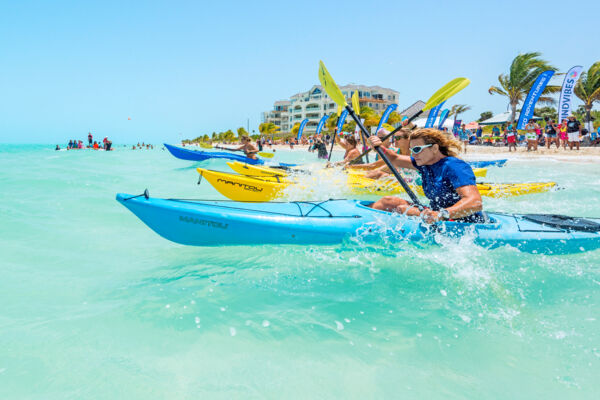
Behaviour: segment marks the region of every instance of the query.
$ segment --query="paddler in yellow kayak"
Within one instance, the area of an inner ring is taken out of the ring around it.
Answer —
[[[379,159],[372,163],[359,165],[355,164],[350,165],[346,162],[345,165],[353,169],[369,171],[365,174],[365,178],[378,179],[387,176],[391,173],[383,160]],[[410,131],[402,129],[395,137],[395,143],[401,154],[408,155],[409,153],[408,146]],[[376,133],[380,140],[387,136],[389,133],[386,129],[382,128]],[[381,146],[388,149],[391,149],[391,137],[382,142]]]
[[[417,129],[410,134],[409,143],[411,156],[399,154],[383,146],[380,138],[375,135],[369,137],[370,144],[375,147],[381,147],[388,159],[394,166],[418,171],[421,175],[424,194],[430,201],[430,206],[422,211],[408,201],[392,196],[383,197],[370,206],[375,209],[401,213],[411,216],[421,216],[426,222],[431,223],[438,221],[453,220],[460,222],[485,222],[481,197],[476,185],[475,176],[469,164],[456,157],[461,148],[461,144],[439,130],[438,129]]]
[[[345,150],[344,159],[341,161],[333,164],[337,166],[346,164],[358,157],[362,154],[358,148],[358,144],[356,138],[351,134],[347,134],[344,138],[340,138],[338,135],[334,135],[335,139],[334,140]],[[362,164],[362,158],[356,163]]]

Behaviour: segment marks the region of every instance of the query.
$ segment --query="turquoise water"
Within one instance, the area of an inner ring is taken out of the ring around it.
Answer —
[[[156,197],[221,198],[206,182],[197,186],[196,164],[176,159],[162,149],[133,151],[120,148],[110,153],[87,151],[54,152],[51,146],[0,145],[0,275],[0,399],[319,398],[489,399],[504,398],[588,399],[596,397],[600,372],[600,251],[564,256],[537,256],[508,249],[484,250],[467,241],[422,247],[406,245],[280,246],[197,248],[180,246],[162,239],[113,199],[117,192],[141,193],[146,187]],[[547,212],[599,217],[600,176],[597,163],[542,161],[510,161],[505,168],[490,168],[486,181],[557,181],[565,190],[504,200],[485,199],[486,209],[509,212]],[[299,150],[278,152],[275,161],[314,161],[316,155]],[[224,161],[203,163],[208,168],[228,170]]]

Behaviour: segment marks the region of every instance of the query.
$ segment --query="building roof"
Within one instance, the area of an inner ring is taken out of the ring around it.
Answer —
[[[372,86],[352,84],[347,84],[349,85],[339,86],[340,90],[359,90],[366,89],[378,91],[390,91],[399,94],[398,91],[392,89],[379,86]],[[293,95],[290,97],[300,97],[304,96],[308,93],[313,92],[315,88],[320,89],[318,90],[324,91],[322,85],[313,85],[308,91],[300,92]]]
[[[420,100],[419,100],[413,104],[399,113],[401,115],[411,117],[421,110],[425,107],[426,103]],[[420,115],[424,116],[423,117],[427,116],[429,112],[427,111]]]
[[[487,120],[485,120],[478,123],[481,125],[491,125],[507,123],[510,117],[511,112],[506,112],[495,115]],[[515,116],[515,120],[518,121],[520,114],[519,112],[516,112]],[[540,117],[534,116],[530,119],[537,120],[543,119]]]

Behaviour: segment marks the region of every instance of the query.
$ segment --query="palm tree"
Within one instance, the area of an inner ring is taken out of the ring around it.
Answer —
[[[275,133],[280,130],[280,127],[271,122],[264,122],[266,123],[261,123],[259,126],[259,132],[266,135],[271,135],[273,140],[273,138]]]
[[[457,120],[459,115],[467,111],[471,110],[471,107],[467,105],[461,104],[457,104],[452,106],[448,114],[448,116],[450,116],[454,115],[454,120],[456,121]]]
[[[591,66],[588,71],[583,73],[575,86],[574,91],[575,95],[584,102],[584,106],[586,111],[586,120],[589,126],[591,119],[591,111],[595,102],[600,102],[600,60]],[[587,128],[591,131],[591,126]]]
[[[500,74],[498,78],[501,87],[491,86],[488,91],[491,95],[498,94],[508,97],[511,108],[511,114],[510,118],[511,122],[515,121],[516,110],[519,103],[526,97],[538,76],[543,72],[549,70],[556,71],[557,69],[544,60],[540,58],[541,53],[537,52],[533,52],[517,55],[512,62],[508,75],[504,74]],[[541,103],[551,104],[556,103],[554,99],[547,95],[560,91],[560,87],[547,85],[538,101]]]
[[[448,116],[450,116],[454,115],[454,121],[453,128],[455,124],[456,126],[456,119],[457,121],[459,115],[465,112],[470,110],[471,108],[470,106],[463,104],[457,104],[452,106],[448,114]],[[454,127],[452,131],[454,134]]]

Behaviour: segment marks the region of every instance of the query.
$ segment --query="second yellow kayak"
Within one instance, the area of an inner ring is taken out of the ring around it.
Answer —
[[[283,177],[288,175],[287,170],[258,165],[252,165],[237,161],[233,161],[231,162],[227,162],[228,166],[235,172],[242,175],[257,177],[266,177],[279,176]],[[486,177],[487,173],[487,168],[474,168],[473,171],[476,177]],[[366,171],[365,170],[353,169],[352,168],[347,171],[352,174],[359,174],[364,175]],[[292,166],[291,170],[295,170]],[[302,171],[299,168],[298,171]]]
[[[234,174],[197,168],[198,172],[220,193],[229,199],[237,201],[264,202],[281,198],[285,193],[285,189],[292,185],[298,184],[294,181],[282,176],[265,176],[259,177]],[[553,182],[535,183],[495,184],[476,184],[482,196],[493,197],[508,197],[547,191],[557,184]],[[390,180],[374,180],[352,174],[348,178],[347,185],[351,193],[359,195],[363,194],[376,195],[392,195],[404,193],[403,189],[397,182]],[[422,187],[415,185],[411,185],[412,189],[423,195]]]

